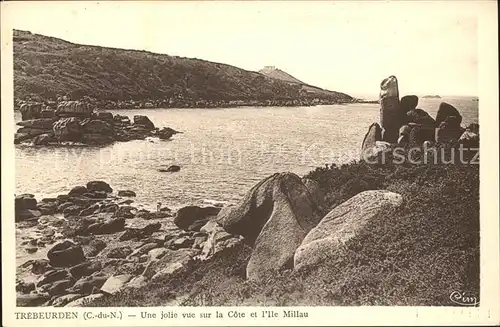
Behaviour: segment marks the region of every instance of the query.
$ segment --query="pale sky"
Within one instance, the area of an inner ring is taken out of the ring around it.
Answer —
[[[48,3],[44,1],[31,3],[29,7],[13,4],[6,12],[14,28],[64,39],[76,43],[143,50],[225,63],[249,70],[257,70],[267,65],[273,65],[310,84],[360,97],[377,97],[380,81],[391,74],[398,77],[401,94],[477,95],[478,33],[477,11],[486,2],[474,1],[418,2],[402,1],[397,3],[377,2],[269,2],[247,2],[243,3],[223,2],[200,3],[196,2],[154,2]]]

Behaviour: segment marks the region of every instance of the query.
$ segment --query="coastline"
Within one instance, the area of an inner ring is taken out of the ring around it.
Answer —
[[[135,101],[133,100],[120,100],[116,101],[110,100],[91,100],[81,99],[76,101],[86,102],[91,106],[99,110],[122,110],[153,109],[211,109],[228,108],[251,107],[303,107],[322,105],[350,104],[353,103],[377,103],[375,102],[358,102],[357,100],[349,101],[342,101],[335,99],[331,100],[327,99],[314,98],[310,99],[297,99],[275,100],[230,100],[210,101],[202,100],[198,101],[170,102],[167,100],[162,101],[148,100]],[[35,101],[32,103],[39,103],[50,109],[57,109],[57,104],[55,101],[46,99],[41,101]],[[30,101],[15,99],[14,111],[18,111],[23,103],[30,103]]]
[[[158,201],[156,210],[143,209],[135,200],[137,190],[127,189],[115,190],[106,180],[92,180],[51,198],[37,199],[30,193],[15,196],[15,218],[18,235],[16,251],[18,262],[16,284],[18,306],[81,306],[262,305],[262,294],[271,305],[295,305],[309,300],[309,305],[397,305],[449,305],[448,283],[455,283],[475,294],[479,293],[479,127],[476,122],[463,127],[461,114],[453,105],[441,102],[434,118],[422,109],[417,109],[418,97],[412,94],[399,98],[396,76],[390,76],[381,82],[380,123],[371,123],[363,140],[360,159],[338,166],[334,164],[319,167],[302,176],[286,171],[278,171],[257,182],[236,203],[189,204],[175,210]],[[139,130],[129,139],[143,139],[160,131],[146,116],[135,115],[133,124],[128,117],[95,110],[95,106],[75,101],[61,101],[56,110],[25,104],[22,125],[48,124],[61,142],[60,136],[82,137],[82,128],[94,121],[92,132],[114,128],[115,133]],[[182,167],[173,165],[159,172],[178,172]],[[411,287],[394,287],[394,280],[401,280]],[[59,123],[74,122],[75,126],[59,128]],[[168,140],[176,131],[165,128]],[[426,285],[416,290],[410,285]],[[53,118],[38,118],[49,113]]]

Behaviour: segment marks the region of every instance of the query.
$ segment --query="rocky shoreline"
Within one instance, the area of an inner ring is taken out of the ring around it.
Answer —
[[[45,198],[38,201],[30,194],[17,195],[15,199],[16,228],[21,235],[16,246],[17,251],[23,251],[27,257],[34,256],[17,267],[17,305],[22,306],[79,306],[91,300],[115,293],[125,287],[141,287],[148,283],[188,269],[193,263],[208,260],[215,254],[242,243],[242,238],[227,233],[217,224],[211,221],[222,208],[217,206],[186,206],[175,212],[165,206],[153,212],[132,206],[135,191],[121,190],[114,194],[112,188],[105,181],[91,181],[85,186],[75,186],[66,194],[62,194],[54,198]]]
[[[324,213],[323,198],[316,182],[297,176],[291,172],[271,175],[253,187],[242,201],[235,205],[225,205],[185,206],[174,212],[169,207],[162,207],[153,212],[131,206],[135,192],[131,190],[120,190],[115,194],[110,185],[103,181],[89,181],[86,186],[75,186],[66,194],[61,194],[54,198],[44,198],[39,201],[31,194],[23,194],[15,196],[15,220],[19,236],[16,249],[23,252],[25,257],[37,257],[23,262],[17,267],[17,279],[16,286],[18,306],[83,306],[101,297],[109,296],[128,288],[138,288],[167,279],[175,275],[188,273],[192,266],[207,263],[215,256],[244,244],[256,244],[247,271],[248,278],[259,280],[268,273],[285,265],[291,260],[298,242],[283,242],[274,254],[270,256],[266,249],[274,243],[274,239],[258,239],[266,229],[273,233],[275,227],[271,224],[261,231],[258,227],[267,219],[281,220],[290,215],[295,216],[293,212],[306,206],[313,210],[310,217],[296,216],[309,229],[319,222]],[[305,235],[305,231],[297,225],[294,232],[301,240]],[[277,217],[273,212],[273,207],[282,212]],[[263,220],[256,225],[254,219]],[[289,199],[291,208],[285,201]]]
[[[267,107],[271,106],[285,107],[325,105],[340,104],[356,102],[355,99],[346,102],[339,99],[316,98],[286,99],[250,100],[194,100],[179,98],[173,98],[158,100],[153,99],[139,100],[99,100],[88,96],[76,101],[88,103],[91,106],[102,110],[109,109],[146,109],[163,108],[167,109],[172,108],[220,108],[243,107],[249,106],[254,107]],[[23,104],[27,104],[38,105],[55,110],[59,101],[55,101],[52,99],[45,99],[27,100],[15,99],[15,110],[20,110]]]
[[[55,110],[45,104],[37,103],[23,103],[19,108],[23,119],[16,125],[21,126],[14,135],[14,144],[30,144],[40,146],[75,145],[91,145],[95,146],[106,145],[116,142],[126,142],[132,140],[145,139],[149,137],[156,137],[163,140],[168,140],[179,132],[169,127],[157,128],[146,115],[135,115],[132,123],[129,117],[104,111],[98,111],[86,102],[74,101],[60,101]]]
[[[101,100],[85,97],[80,100],[68,100],[68,97],[60,97],[57,101],[51,100],[15,100],[15,109],[21,113],[22,120],[16,124],[20,127],[14,135],[14,144],[27,144],[39,146],[91,145],[96,146],[107,145],[117,141],[122,142],[133,140],[142,140],[148,137],[157,137],[163,140],[168,140],[174,135],[180,132],[168,127],[159,128],[154,126],[150,119],[143,115],[135,115],[131,123],[129,116],[109,113],[104,109],[124,109],[173,108],[216,108],[253,107],[267,107],[271,106],[286,107],[326,105],[349,103],[375,103],[371,101],[366,101],[354,99],[350,102],[343,102],[336,99],[325,99],[317,98],[294,100],[285,99],[263,100],[224,100],[216,101],[202,100],[198,101],[176,100],[163,100],[139,101],[129,100],[123,101]]]

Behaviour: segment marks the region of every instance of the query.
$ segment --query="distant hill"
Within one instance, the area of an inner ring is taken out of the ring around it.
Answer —
[[[273,66],[265,66],[264,68],[258,71],[260,73],[266,76],[288,82],[296,83],[301,84],[306,84],[289,74],[281,70],[276,68]]]
[[[336,103],[349,102],[353,99],[347,94],[332,92],[325,92],[321,89],[296,83],[291,83],[274,77],[224,64],[197,59],[180,57],[135,50],[128,50],[95,46],[74,44],[57,38],[40,35],[25,31],[14,30],[14,96],[17,101],[30,99],[37,101],[54,100],[59,96],[66,95],[75,100],[87,97],[100,101],[148,101],[158,105],[169,104],[173,105],[182,104],[189,106],[199,103],[216,105],[221,101],[242,103],[304,105],[318,103]]]
[[[297,85],[297,84],[301,86],[301,91],[306,93],[312,96],[328,96],[344,98],[344,97],[348,97],[352,98],[348,101],[350,102],[354,100],[353,98],[342,93],[333,91],[325,90],[318,87],[307,84],[303,82],[291,75],[273,66],[266,66],[258,72],[268,77],[269,77],[287,82],[293,85]]]

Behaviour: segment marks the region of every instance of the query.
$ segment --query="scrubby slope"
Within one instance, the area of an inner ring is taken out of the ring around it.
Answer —
[[[301,91],[300,85],[294,85],[254,72],[248,71],[229,65],[201,60],[133,50],[127,50],[75,44],[51,37],[14,30],[14,95],[16,99],[24,100],[28,98],[54,99],[58,95],[68,95],[75,100],[85,96],[102,100],[149,100],[175,98],[202,100],[241,100],[298,99],[311,98],[311,94]],[[346,103],[352,99],[343,93],[317,94],[315,97]]]

